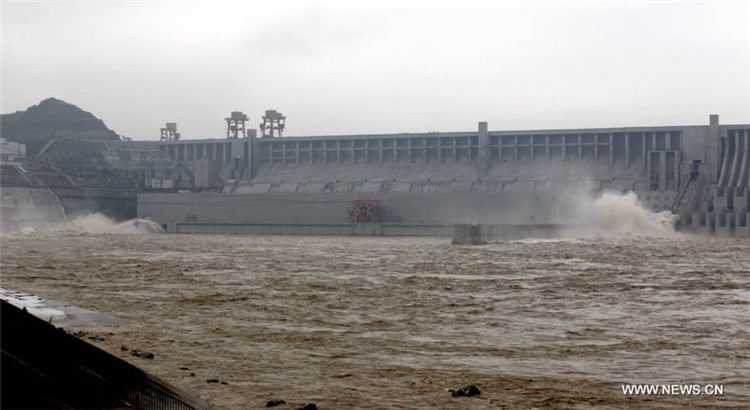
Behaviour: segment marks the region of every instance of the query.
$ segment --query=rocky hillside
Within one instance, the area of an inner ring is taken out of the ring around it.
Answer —
[[[26,144],[26,151],[28,156],[33,157],[50,141],[54,139],[99,140],[120,140],[119,136],[107,127],[102,120],[76,106],[54,98],[48,98],[37,105],[30,107],[25,111],[20,111],[10,114],[3,114],[0,119],[0,136],[9,140]]]

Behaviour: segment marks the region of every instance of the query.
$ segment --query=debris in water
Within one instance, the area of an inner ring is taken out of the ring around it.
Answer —
[[[452,397],[470,397],[476,395],[480,395],[481,393],[477,387],[473,385],[469,385],[462,388],[458,390],[449,390]]]
[[[271,400],[267,402],[265,406],[266,408],[273,407],[284,404],[286,404],[287,403],[283,400]]]
[[[134,350],[131,350],[130,354],[134,356],[139,357],[150,359],[152,359],[155,357],[153,353],[147,352],[141,352],[136,349],[132,349]]]

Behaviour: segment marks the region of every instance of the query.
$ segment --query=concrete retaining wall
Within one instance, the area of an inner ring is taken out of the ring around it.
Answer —
[[[196,223],[261,225],[332,225],[349,223],[347,212],[353,200],[379,199],[383,211],[382,224],[450,226],[456,223],[525,224],[569,223],[568,216],[575,213],[579,198],[555,191],[541,192],[467,193],[355,193],[349,192],[321,194],[263,194],[169,193],[143,193],[138,195],[138,217],[149,218],[161,224],[168,224],[185,222]]]
[[[471,244],[475,245],[497,240],[516,240],[528,238],[539,238],[548,239],[560,237],[564,231],[571,227],[566,225],[552,224],[509,225],[499,225],[477,224],[468,225],[464,224],[454,224],[453,244]]]
[[[335,224],[321,225],[299,224],[230,224],[181,222],[172,224],[171,230],[167,225],[168,230],[178,233],[193,234],[234,234],[241,235],[245,234],[266,235],[299,235],[322,236],[450,236],[452,232],[452,226],[424,225],[380,224],[363,223],[359,224]]]

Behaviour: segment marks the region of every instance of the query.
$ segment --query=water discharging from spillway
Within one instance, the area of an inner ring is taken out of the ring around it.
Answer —
[[[638,200],[637,194],[631,191],[625,194],[617,192],[606,192],[596,199],[582,199],[576,204],[572,220],[582,227],[568,236],[587,236],[596,235],[609,237],[626,236],[643,236],[672,237],[677,234],[674,227],[679,217],[669,211],[655,212],[648,209]]]
[[[101,234],[132,234],[163,233],[165,232],[159,224],[149,220],[138,218],[133,219],[122,222],[118,222],[106,216],[99,213],[94,213],[74,218],[64,222],[50,222],[43,226],[39,227],[21,227],[19,231],[28,233],[33,231],[44,232],[57,232],[78,233]]]
[[[125,234],[142,233],[165,233],[160,225],[152,221],[138,218],[122,222],[117,222],[101,214],[96,213],[74,219],[70,224],[65,227],[67,229],[90,233],[121,233]]]

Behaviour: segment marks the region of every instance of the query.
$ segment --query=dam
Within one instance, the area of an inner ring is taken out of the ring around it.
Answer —
[[[605,192],[635,192],[643,205],[654,211],[668,211],[680,216],[677,228],[686,232],[731,237],[750,237],[748,188],[750,184],[750,125],[720,125],[718,115],[710,115],[708,125],[512,131],[490,131],[487,122],[480,122],[474,131],[295,137],[259,137],[253,129],[241,138],[193,140],[167,140],[156,143],[161,156],[186,166],[192,176],[193,190],[176,190],[173,179],[146,178],[145,189],[137,195],[137,217],[151,219],[173,233],[258,233],[271,234],[451,236],[454,224],[476,224],[554,226],[579,223],[581,198],[594,197]],[[364,203],[361,212],[377,212],[377,220],[355,219]]]

